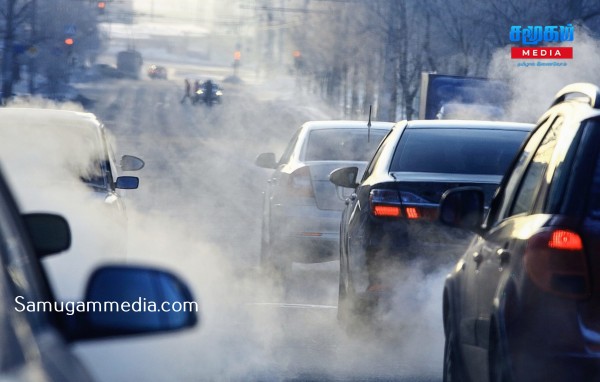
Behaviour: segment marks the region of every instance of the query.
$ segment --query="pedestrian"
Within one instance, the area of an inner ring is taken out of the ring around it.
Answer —
[[[183,104],[184,103],[186,98],[190,100],[191,103],[193,101],[191,97],[191,85],[189,79],[186,78],[184,81],[184,95],[180,102],[181,103]]]

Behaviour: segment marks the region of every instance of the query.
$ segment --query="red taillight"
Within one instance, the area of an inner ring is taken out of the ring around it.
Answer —
[[[588,265],[581,237],[576,232],[560,229],[547,229],[532,236],[528,241],[524,259],[525,270],[531,279],[540,289],[566,297],[577,298],[586,298],[590,292],[590,285]]]
[[[410,219],[416,219],[420,218],[420,214],[418,209],[415,207],[406,207],[405,212],[406,210],[406,216]]]
[[[290,174],[287,187],[288,194],[295,196],[306,197],[314,197],[314,193],[312,183],[310,171],[309,167],[305,166],[299,168]]]
[[[373,205],[373,210],[372,208],[373,213],[375,216],[384,217],[397,217],[401,216],[401,211],[399,206],[377,205]]]
[[[401,209],[400,198],[398,192],[394,190],[380,189],[371,190],[369,199],[371,206],[371,211],[375,217],[397,217],[401,216]]]
[[[576,233],[571,231],[563,230],[556,230],[552,232],[552,235],[548,243],[548,247],[552,248],[564,250],[579,251],[583,249],[583,245],[580,236]]]

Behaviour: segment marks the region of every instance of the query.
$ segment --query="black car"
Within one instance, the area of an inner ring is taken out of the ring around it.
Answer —
[[[342,216],[340,232],[340,268],[338,317],[343,323],[353,316],[369,317],[385,295],[390,293],[398,281],[398,271],[401,266],[419,263],[426,272],[457,259],[467,246],[471,236],[462,231],[445,227],[438,222],[438,204],[442,195],[447,189],[459,186],[479,186],[484,190],[486,203],[490,200],[503,175],[521,144],[533,125],[505,122],[428,120],[399,122],[381,143],[365,172],[360,183],[356,183],[357,168],[353,167],[338,169],[331,173],[330,180],[338,186],[355,188],[354,194],[349,198]]]
[[[447,191],[441,203],[440,217],[443,222],[468,229],[478,235],[446,280],[443,301],[445,337],[444,381],[598,381],[600,376],[600,263],[597,255],[600,251],[600,88],[590,84],[573,84],[564,88],[557,94],[551,107],[539,120],[534,130],[507,173],[495,197],[484,223],[484,192],[480,189],[459,189]]]
[[[57,215],[39,213],[20,215],[3,177],[0,172],[0,355],[0,380],[21,381],[34,381],[79,382],[90,381],[91,377],[69,348],[68,343],[98,338],[174,330],[195,325],[197,320],[195,311],[175,311],[175,301],[193,301],[186,285],[176,277],[162,270],[129,266],[105,266],[97,269],[91,277],[87,287],[86,300],[81,302],[60,302],[56,301],[40,263],[39,258],[68,249],[71,240],[69,226],[65,219]],[[125,304],[138,298],[144,301],[172,302],[171,312],[127,311]],[[108,311],[106,303],[113,309],[117,304],[121,309]]]

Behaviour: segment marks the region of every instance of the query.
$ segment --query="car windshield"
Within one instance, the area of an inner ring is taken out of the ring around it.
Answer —
[[[304,161],[368,161],[373,155],[375,150],[383,138],[387,134],[387,130],[370,129],[370,138],[367,129],[320,129],[318,130],[313,130],[309,133],[304,156]]]
[[[396,149],[390,168],[390,172],[410,172],[472,174],[503,175],[527,133],[526,131],[491,129],[470,129],[440,128],[438,129],[408,129],[404,132]]]

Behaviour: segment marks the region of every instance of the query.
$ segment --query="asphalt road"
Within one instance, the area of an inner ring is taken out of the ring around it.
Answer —
[[[253,166],[255,155],[271,150],[280,155],[288,139],[303,121],[327,117],[323,109],[309,107],[290,90],[294,82],[282,77],[263,84],[225,86],[223,104],[211,108],[180,103],[184,83],[180,77],[173,81],[125,80],[79,85],[85,95],[95,101],[91,110],[104,120],[116,137],[115,153],[138,155],[146,161],[146,167],[138,173],[141,181],[140,189],[127,192],[129,223],[128,261],[164,266],[181,275],[193,288],[201,308],[201,324],[198,328],[168,335],[93,342],[77,346],[77,351],[99,381],[440,381],[443,350],[443,337],[441,325],[441,288],[444,273],[424,276],[418,272],[407,274],[406,289],[399,294],[389,330],[349,338],[336,324],[338,263],[334,262],[311,265],[295,265],[289,284],[282,286],[273,282],[257,269],[260,235],[261,191],[269,171]]]

